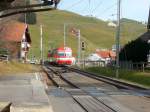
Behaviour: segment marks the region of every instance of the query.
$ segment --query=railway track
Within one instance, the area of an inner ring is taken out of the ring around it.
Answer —
[[[122,105],[118,102],[117,102],[106,94],[105,93],[101,93],[99,90],[95,89],[96,85],[98,87],[99,85],[97,84],[101,81],[97,82],[94,78],[93,80],[92,78],[91,85],[89,82],[89,88],[83,87],[82,83],[76,82],[74,79],[74,82],[71,78],[72,75],[81,78],[81,74],[80,76],[79,73],[76,73],[76,75],[71,71],[67,69],[69,68],[63,67],[64,68],[52,67],[45,67],[45,71],[46,71],[49,77],[57,87],[59,87],[68,92],[70,95],[74,100],[78,104],[85,110],[83,111],[90,112],[135,112]],[[103,96],[107,96],[103,98],[100,97],[97,97],[96,94],[100,94]],[[105,86],[111,86],[106,84]],[[92,81],[95,81],[94,84]],[[86,81],[88,81],[87,79]]]
[[[145,97],[150,98],[150,89],[143,87],[133,84],[131,84],[124,82],[111,78],[105,76],[97,75],[96,74],[87,72],[79,69],[70,67],[67,67],[65,68],[71,71],[76,72],[83,75],[97,80],[102,81],[111,85],[113,85],[118,88],[121,89],[123,89],[135,91],[139,93],[144,95]]]
[[[61,73],[63,72],[65,72],[60,69],[61,68],[55,67],[51,68],[53,67],[44,67],[44,71],[48,74],[48,78],[51,79],[51,80],[56,87],[63,88],[75,88],[70,84],[69,84],[62,79],[59,77],[61,77]]]
[[[85,112],[118,112],[116,111],[112,108],[105,104],[101,102],[86,92],[74,84],[69,81],[67,81],[67,80],[63,78],[62,73],[67,71],[65,71],[60,69],[59,69],[56,67],[49,67],[45,68],[48,69],[45,71],[49,70],[53,72],[53,77],[52,74],[48,74],[50,78],[50,80],[51,78],[56,86],[61,88],[68,92],[70,95],[74,100],[78,104],[83,108]],[[56,78],[57,76],[57,80]]]

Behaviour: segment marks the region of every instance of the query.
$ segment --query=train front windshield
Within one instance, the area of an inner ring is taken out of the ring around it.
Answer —
[[[65,54],[64,52],[58,52],[58,56],[62,57],[66,55]]]
[[[72,53],[70,52],[58,52],[58,56],[63,57],[71,57],[72,55]]]
[[[64,54],[68,57],[72,57],[72,53],[71,52],[67,52]]]

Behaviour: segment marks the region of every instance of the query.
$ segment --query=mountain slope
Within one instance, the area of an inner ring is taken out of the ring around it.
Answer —
[[[32,47],[30,51],[30,56],[34,56],[39,57],[40,55],[40,24],[44,25],[43,26],[44,49],[44,53],[45,57],[47,52],[49,48],[53,48],[61,46],[63,46],[63,43],[64,23],[66,23],[66,34],[67,46],[71,46],[74,51],[75,56],[77,53],[77,38],[71,34],[69,30],[72,28],[76,28],[81,30],[81,34],[82,40],[86,42],[86,53],[92,52],[97,48],[111,48],[112,46],[115,42],[115,28],[112,28],[107,26],[107,22],[93,18],[81,16],[77,14],[65,11],[55,10],[57,11],[43,12],[37,13],[36,18],[37,16],[37,23],[29,26],[32,39]],[[126,43],[131,40],[135,39],[136,38],[144,32],[145,32],[145,26],[135,21],[125,20],[126,19],[122,20],[122,24],[121,31],[122,31],[121,36],[121,43],[122,45]]]

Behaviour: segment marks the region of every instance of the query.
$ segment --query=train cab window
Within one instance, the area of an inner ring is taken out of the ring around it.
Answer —
[[[70,52],[66,52],[66,56],[69,57],[73,56],[72,55],[72,53]]]
[[[58,52],[58,56],[64,56],[66,55],[62,52]]]

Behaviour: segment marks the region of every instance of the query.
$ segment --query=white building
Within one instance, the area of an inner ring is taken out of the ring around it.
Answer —
[[[107,25],[110,27],[116,28],[118,26],[116,24],[111,21],[110,22],[109,21]]]
[[[97,61],[101,60],[101,59],[98,54],[94,53],[92,54],[90,54],[86,59],[86,60],[91,61]]]

